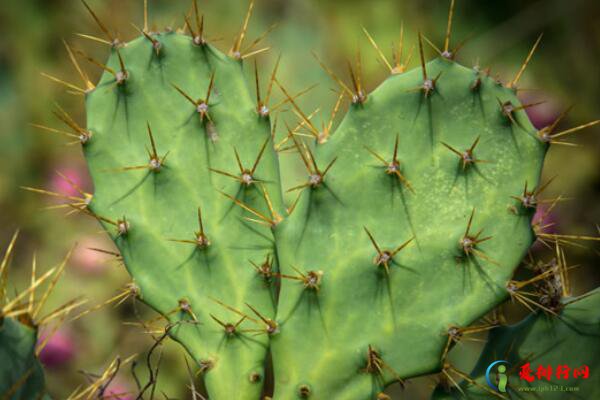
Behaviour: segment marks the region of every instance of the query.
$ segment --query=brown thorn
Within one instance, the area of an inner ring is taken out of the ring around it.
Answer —
[[[216,71],[213,71],[211,75],[209,85],[207,91],[206,98],[205,96],[204,102],[208,105],[211,94],[212,91],[214,86],[215,76]]]
[[[418,38],[419,50],[421,67],[423,79],[423,81],[427,81],[428,77],[427,78],[427,73],[425,65],[425,60],[423,51],[422,36],[421,32],[418,32]]]
[[[86,2],[85,0],[81,0],[83,4],[97,24],[112,44],[116,44],[116,39],[114,38],[106,27]]]
[[[95,85],[92,83],[87,75],[83,70],[79,64],[71,48],[64,39],[63,43],[71,61],[71,62],[83,81],[87,91],[95,89]]]
[[[272,91],[273,83],[275,79],[280,63],[281,57],[281,53],[278,57],[273,69],[271,75],[269,82],[265,99],[265,105],[268,106],[268,105]]]
[[[254,0],[250,0],[250,4],[242,25],[242,28],[235,41],[230,51],[230,56],[233,56],[234,58],[238,58],[241,56],[240,54],[242,43],[246,34],[247,29],[250,17],[251,17],[254,6]]]
[[[316,53],[312,52],[313,57],[315,58],[323,70],[348,94],[351,99],[353,98],[354,94],[348,87],[348,86],[341,81],[317,56]]]
[[[86,90],[83,89],[75,85],[63,80],[48,74],[41,72],[40,74],[44,77],[56,83],[58,83],[80,94],[86,94]]]
[[[374,48],[378,54],[383,63],[384,63],[391,73],[393,72],[393,68],[375,41],[363,25],[362,29],[368,40]]]
[[[415,238],[414,235],[413,237],[409,239],[405,242],[399,246],[390,253],[390,257],[394,257],[395,255],[401,251],[412,242]]]
[[[455,0],[451,0],[451,2],[448,16],[447,27],[444,45],[444,53],[448,53],[449,49],[451,32],[453,15],[454,11]]]
[[[516,88],[516,85],[519,80],[524,72],[526,68],[538,46],[543,36],[543,33],[538,36],[538,37],[536,41],[527,56],[524,62],[514,78],[507,86],[510,88]]]
[[[366,232],[371,242],[378,253],[379,254],[383,254],[382,250],[380,248],[372,235],[368,229],[364,226],[363,227],[364,231]]]
[[[254,175],[260,161],[263,155],[270,138],[267,138],[263,144],[255,161],[250,171],[252,176]]]
[[[191,103],[196,106],[198,106],[198,102],[190,97],[189,95],[176,85],[173,83],[170,84],[184,97]]]

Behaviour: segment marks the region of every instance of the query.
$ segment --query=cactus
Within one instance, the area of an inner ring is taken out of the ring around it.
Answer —
[[[48,341],[45,339],[38,342],[38,333],[40,329],[52,323],[56,320],[63,321],[70,311],[82,305],[86,301],[75,299],[70,301],[49,312],[43,313],[46,304],[64,270],[71,253],[69,252],[60,264],[38,276],[36,256],[33,257],[31,281],[28,287],[11,298],[8,297],[9,266],[18,236],[18,231],[13,236],[0,263],[0,361],[0,395],[2,399],[10,400],[25,399],[50,399],[46,392],[44,374],[38,356]],[[46,289],[41,295],[36,293],[44,283],[48,282]]]
[[[144,31],[142,36],[128,43],[115,43],[99,84],[86,95],[87,129],[82,129],[83,147],[95,188],[88,210],[102,222],[120,249],[121,255],[139,290],[139,298],[169,319],[174,326],[170,331],[172,337],[183,344],[203,371],[208,392],[216,398],[256,399],[262,390],[263,366],[268,348],[268,326],[261,321],[273,318],[275,302],[271,276],[276,270],[274,242],[269,226],[283,213],[277,159],[273,148],[267,102],[255,105],[243,75],[240,50],[242,33],[228,56],[204,41],[201,22],[198,18],[197,25],[187,21],[192,37],[176,32],[156,33]],[[262,227],[247,220],[265,216]]]
[[[277,395],[290,399],[305,384],[317,398],[364,398],[375,395],[389,382],[436,371],[440,366],[440,356],[446,339],[442,334],[451,326],[467,326],[508,297],[505,284],[535,238],[530,226],[531,209],[512,200],[526,187],[537,188],[546,145],[539,141],[514,92],[478,71],[441,57],[405,74],[392,76],[367,96],[357,84],[352,107],[331,138],[311,152],[308,148],[301,150],[310,175],[319,177],[319,183],[306,186],[292,215],[275,229],[282,274],[294,275],[293,267],[320,272],[318,290],[291,280],[284,280],[277,316],[282,332],[272,340]]]
[[[49,399],[45,392],[44,375],[39,361],[35,355],[35,348],[37,337],[37,330],[21,323],[13,318],[1,318],[0,323],[0,357],[3,361],[0,366],[0,393],[3,399]]]
[[[574,395],[595,398],[599,393],[598,385],[591,379],[583,379],[583,375],[577,379],[573,377],[574,370],[586,366],[592,371],[597,370],[599,355],[598,340],[600,336],[600,322],[596,311],[600,305],[600,291],[597,289],[579,297],[562,299],[560,310],[556,317],[542,312],[534,313],[515,325],[498,327],[490,331],[488,341],[473,371],[469,374],[471,378],[449,392],[442,385],[434,391],[433,399],[438,400],[466,397],[474,399],[483,398],[490,398],[490,393],[495,394],[486,383],[485,373],[491,363],[500,359],[509,362],[507,369],[509,377],[507,395],[518,397],[528,393],[519,391],[519,387],[526,387],[534,393],[536,388],[544,392],[544,398],[557,399],[565,398],[566,389],[562,391],[544,391],[544,386],[551,385],[546,378],[538,379],[536,375],[537,366],[552,367],[551,378],[553,384],[575,387]],[[520,367],[530,362],[531,374],[535,380],[531,382],[519,378]],[[568,375],[562,375],[557,369],[558,365],[569,367]],[[495,384],[493,374],[489,379]],[[555,378],[558,372],[562,378]]]
[[[385,397],[383,390],[390,383],[442,370],[453,330],[465,328],[516,293],[508,283],[536,236],[531,223],[540,194],[548,184],[539,181],[547,147],[568,132],[555,134],[556,125],[537,131],[531,124],[524,110],[536,104],[521,104],[516,94],[516,86],[540,39],[513,80],[506,86],[478,67],[467,68],[455,61],[456,51],[449,48],[451,19],[441,56],[427,63],[419,34],[420,67],[407,71],[399,56],[393,67],[368,35],[392,75],[370,94],[361,84],[360,58],[355,72],[351,67],[353,90],[327,70],[343,89],[335,109],[346,96],[353,103],[337,130],[317,129],[272,72],[263,100],[257,72],[255,103],[244,77],[245,59],[261,51],[254,49],[260,38],[242,50],[252,4],[231,50],[226,55],[207,43],[195,1],[192,22],[186,17],[186,30],[153,32],[145,24],[140,37],[126,43],[112,34],[84,2],[104,33],[112,51],[106,65],[80,52],[78,54],[105,71],[96,86],[84,74],[68,45],[67,49],[85,84],[82,90],[68,83],[70,89],[85,93],[87,125],[84,129],[59,107],[55,114],[75,132],[67,134],[81,142],[96,192],[71,202],[71,206],[98,219],[112,237],[133,280],[134,294],[169,321],[166,332],[185,347],[201,370],[210,399],[258,399],[263,389],[265,359],[270,348],[274,365],[275,398],[357,399]],[[307,142],[290,129],[287,138],[306,167],[306,181],[296,185],[281,184],[269,102],[275,83],[314,137]],[[282,189],[298,194],[290,209],[284,208]]]

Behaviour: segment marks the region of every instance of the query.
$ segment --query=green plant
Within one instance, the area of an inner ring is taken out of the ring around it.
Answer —
[[[3,361],[0,370],[0,394],[6,399],[23,399],[46,398],[45,392],[43,371],[39,362],[35,356],[35,348],[37,336],[37,331],[12,318],[3,318],[0,322],[0,355]]]
[[[62,320],[73,309],[82,305],[84,301],[77,299],[70,301],[50,312],[42,313],[50,295],[54,289],[65,268],[69,255],[57,266],[37,276],[37,264],[35,254],[33,259],[31,281],[30,286],[17,294],[11,299],[8,295],[8,271],[18,233],[15,232],[0,263],[0,361],[0,395],[3,400],[32,399],[50,399],[46,392],[44,374],[38,358],[39,353],[47,343],[47,338],[43,338],[38,343],[38,333],[41,328],[49,325],[56,320]],[[36,293],[43,284],[47,286],[46,290],[40,295]]]
[[[278,79],[274,69],[263,100],[256,75],[257,102],[253,99],[244,77],[245,59],[256,53],[257,40],[242,51],[249,14],[228,55],[222,53],[203,39],[203,21],[196,8],[184,31],[151,32],[145,25],[139,38],[124,44],[91,13],[104,32],[112,53],[106,65],[80,52],[82,56],[105,71],[97,86],[89,81],[67,46],[85,88],[69,87],[86,95],[87,127],[83,128],[59,108],[56,113],[74,132],[68,134],[81,142],[96,190],[71,206],[98,219],[112,236],[136,285],[136,296],[169,320],[168,333],[185,347],[202,372],[209,396],[218,399],[255,399],[261,395],[266,355],[271,348],[274,367],[275,398],[382,398],[386,384],[441,370],[455,331],[467,327],[511,296],[523,296],[507,284],[537,235],[560,244],[560,238],[532,231],[531,220],[545,185],[539,181],[547,146],[569,132],[555,133],[556,124],[536,131],[523,110],[536,104],[521,104],[515,89],[533,50],[514,79],[506,86],[481,69],[461,66],[449,46],[450,28],[440,57],[426,64],[421,34],[419,38],[420,67],[406,72],[400,58],[394,67],[381,55],[392,75],[374,91],[368,94],[361,83],[360,59],[355,73],[351,66],[352,89],[333,76],[353,105],[335,132],[316,128]],[[269,102],[275,83],[313,137],[307,142],[291,127],[285,140],[297,151],[306,168],[307,182],[285,189],[299,194],[287,210],[284,205]]]
[[[549,374],[553,377],[559,372],[557,367],[562,366],[560,385],[572,387],[572,394],[595,398],[598,394],[598,388],[593,379],[584,379],[582,374],[579,380],[573,380],[573,374],[577,368],[583,374],[586,365],[591,372],[598,368],[599,349],[597,343],[600,337],[600,321],[596,311],[600,305],[600,291],[597,289],[580,297],[560,299],[559,313],[555,316],[538,313],[534,313],[515,325],[498,327],[491,330],[487,343],[468,381],[464,381],[461,385],[451,388],[447,385],[438,387],[433,396],[436,400],[466,397],[475,399],[480,398],[488,398],[495,393],[486,385],[485,374],[486,370],[491,363],[499,359],[507,361],[513,381],[517,381],[521,366],[530,363],[530,382],[519,380],[521,386],[544,391],[544,386],[549,386],[549,379],[542,375],[540,380],[536,375],[538,365],[545,371],[550,366]],[[544,397],[555,399],[563,399],[568,390],[561,391],[545,391]],[[510,386],[510,380],[507,392],[516,396],[524,392]]]
[[[139,298],[178,325],[171,330],[171,336],[183,344],[203,371],[208,391],[218,398],[257,398],[262,390],[263,366],[268,347],[268,335],[259,333],[266,328],[259,318],[273,318],[275,302],[272,275],[276,270],[274,242],[270,228],[258,226],[246,219],[257,217],[243,209],[249,207],[278,220],[283,213],[277,160],[272,141],[267,105],[254,103],[244,79],[241,62],[246,54],[240,54],[243,32],[227,57],[203,39],[202,20],[197,18],[193,25],[186,20],[193,37],[176,32],[152,33],[147,31],[139,38],[125,45],[108,36],[114,45],[102,79],[86,96],[87,129],[81,131],[85,143],[83,147],[95,188],[88,210],[103,223],[119,247],[126,266],[140,289]],[[254,308],[252,316],[232,313],[229,309],[248,310]]]

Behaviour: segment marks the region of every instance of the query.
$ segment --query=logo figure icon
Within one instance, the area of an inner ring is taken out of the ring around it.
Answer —
[[[508,381],[508,377],[506,374],[506,365],[510,365],[507,361],[503,360],[498,360],[491,363],[487,368],[485,376],[487,384],[493,389],[497,391],[502,393],[506,393]],[[490,376],[492,371],[495,366],[497,366],[496,371],[498,386],[492,383]]]

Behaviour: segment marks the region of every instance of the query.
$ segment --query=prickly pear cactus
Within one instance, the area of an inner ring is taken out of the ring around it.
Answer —
[[[280,332],[271,339],[276,383],[275,398],[358,399],[375,398],[389,382],[438,371],[449,326],[467,326],[507,298],[506,284],[534,239],[530,224],[533,208],[510,197],[522,195],[524,187],[537,187],[547,145],[536,138],[536,133],[514,93],[476,69],[466,68],[448,58],[438,58],[417,69],[391,76],[369,95],[357,86],[350,111],[326,143],[317,145],[313,151],[298,144],[309,175],[293,213],[275,229],[281,273],[297,279],[283,279],[277,314]]]
[[[0,318],[0,361],[0,397],[7,400],[28,399],[50,399],[45,393],[44,375],[40,363],[35,354],[35,349],[37,338],[37,330],[21,323],[13,318]]]
[[[492,330],[481,356],[470,376],[475,380],[476,384],[464,382],[457,388],[447,391],[441,386],[436,389],[433,398],[437,400],[459,398],[491,398],[485,374],[490,364],[498,360],[504,360],[508,378],[507,392],[501,395],[522,398],[536,398],[543,391],[543,397],[551,399],[578,398],[582,396],[589,398],[596,398],[600,395],[598,387],[591,374],[600,367],[598,342],[600,338],[600,321],[597,310],[600,305],[600,290],[595,290],[577,298],[563,298],[564,308],[555,316],[539,312],[532,314],[516,325],[499,327]],[[527,380],[519,378],[521,367],[528,362],[531,369]],[[490,382],[496,386],[495,371],[491,371]],[[564,388],[554,391],[549,387],[560,385]],[[542,374],[538,377],[538,366],[543,366]],[[543,375],[549,368],[550,376]],[[584,375],[587,367],[588,375]]]
[[[100,82],[86,97],[88,139],[83,146],[95,188],[89,209],[109,231],[140,291],[139,297],[175,324],[169,333],[183,344],[201,367],[210,397],[218,399],[257,399],[262,388],[264,360],[268,349],[267,321],[274,316],[274,293],[270,277],[276,268],[274,242],[270,226],[283,213],[277,159],[273,149],[267,108],[257,109],[243,76],[242,63],[236,55],[226,56],[200,38],[177,33],[147,33],[143,36],[113,50]],[[260,220],[258,214],[271,216],[273,220]],[[259,219],[263,225],[253,223],[250,219]]]

